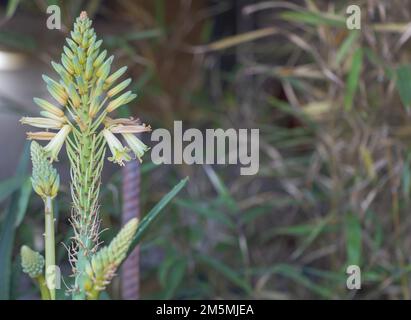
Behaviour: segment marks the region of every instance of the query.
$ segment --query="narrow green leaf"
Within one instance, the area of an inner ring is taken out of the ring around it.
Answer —
[[[201,255],[198,256],[198,257],[200,261],[201,261],[210,267],[216,270],[217,271],[230,281],[236,285],[240,287],[249,294],[251,294],[253,290],[246,280],[233,269],[219,261],[209,256]]]
[[[164,288],[167,287],[167,275],[168,275],[171,268],[176,262],[179,258],[177,255],[173,255],[171,256],[167,256],[165,260],[165,261],[162,262],[158,269],[158,279],[160,283]]]
[[[6,213],[6,216],[0,234],[0,300],[8,300],[10,297],[10,283],[11,273],[12,251],[15,235],[15,229],[19,199],[20,195],[20,191],[13,191]],[[17,176],[21,176],[25,174],[29,158],[29,143],[26,143],[19,163],[17,167]]]
[[[340,64],[341,62],[347,54],[353,47],[355,42],[358,38],[359,36],[359,32],[353,29],[345,39],[337,52],[336,56],[336,60],[337,64]]]
[[[138,244],[148,228],[151,224],[159,215],[162,210],[181,190],[188,182],[188,176],[182,180],[168,193],[159,201],[141,221],[138,226],[135,236],[130,246],[129,252],[131,252],[137,244]]]
[[[325,228],[328,224],[332,216],[330,215],[320,220],[319,219],[317,223],[312,225],[312,229],[308,235],[304,240],[301,246],[292,254],[293,258],[295,258],[301,255],[319,236],[325,229]]]
[[[334,293],[327,288],[319,285],[314,282],[304,275],[303,270],[290,265],[284,265],[280,265],[276,266],[275,272],[293,280],[300,285],[304,286],[311,291],[317,294],[323,298],[329,299],[333,297]]]
[[[187,261],[184,259],[180,258],[171,266],[170,271],[167,278],[167,285],[164,299],[172,299],[175,292],[181,283],[184,277],[186,271],[187,265]]]
[[[163,0],[155,0],[154,4],[155,8],[155,16],[157,24],[158,25],[162,27],[162,29],[165,29],[166,24],[165,21],[165,14],[166,10],[165,1]]]
[[[221,178],[220,178],[212,167],[208,165],[204,165],[203,167],[211,183],[221,198],[226,204],[229,209],[233,212],[234,211],[238,211],[237,203],[236,202],[231,195],[227,187],[223,182]]]
[[[362,236],[361,225],[358,215],[351,213],[346,214],[345,229],[346,238],[347,260],[347,265],[360,265],[361,251],[361,242]]]
[[[398,67],[396,70],[396,86],[400,96],[402,102],[406,110],[409,110],[411,103],[411,65],[406,64],[408,65],[403,65]]]
[[[13,16],[20,2],[20,0],[9,0],[7,5],[6,14],[7,17],[10,18]]]
[[[337,27],[345,27],[345,18],[341,16],[334,15],[316,12],[308,11],[303,11],[299,12],[295,11],[288,11],[284,12],[280,15],[284,20],[296,22],[300,22],[316,26],[320,26],[325,25]]]
[[[21,186],[25,179],[21,176],[16,176],[9,179],[3,180],[0,184],[0,202],[7,198],[7,197],[15,191]]]
[[[346,91],[344,99],[344,106],[347,111],[351,110],[353,103],[354,97],[358,87],[359,79],[361,73],[363,56],[362,48],[358,48],[353,55],[352,61],[351,68],[348,75]]]
[[[220,222],[224,224],[228,227],[233,228],[236,226],[227,215],[219,210],[217,210],[210,205],[203,204],[198,201],[191,201],[184,199],[176,199],[176,204],[184,208],[187,208],[191,210],[195,213],[208,219],[213,219]]]
[[[10,282],[11,270],[12,250],[14,241],[15,233],[15,224],[16,218],[15,211],[17,210],[18,202],[18,193],[17,191],[12,194],[1,233],[0,234],[0,296],[0,300],[8,300],[10,296]]]
[[[402,192],[404,196],[405,201],[407,202],[409,201],[409,197],[411,185],[411,180],[410,163],[411,165],[410,158],[411,154],[409,153],[407,156],[405,163],[404,163],[401,177],[402,187]]]
[[[19,196],[17,209],[16,216],[16,222],[15,227],[19,226],[23,220],[26,214],[28,205],[32,191],[32,185],[30,177],[27,177],[25,181],[22,185],[20,191],[20,196]]]

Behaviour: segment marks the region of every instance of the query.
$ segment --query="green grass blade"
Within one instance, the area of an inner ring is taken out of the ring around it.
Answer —
[[[346,234],[347,263],[347,265],[360,265],[361,251],[361,243],[362,235],[361,224],[358,216],[354,214],[350,213],[346,216],[345,230]]]
[[[345,21],[344,17],[329,14],[313,12],[309,11],[300,12],[294,11],[288,11],[281,14],[280,16],[285,20],[293,22],[299,22],[315,26],[321,26],[325,25],[337,27],[345,27]]]
[[[6,15],[9,18],[11,18],[14,14],[15,13],[20,2],[20,0],[9,0],[7,4]]]
[[[8,300],[10,297],[10,283],[11,271],[12,251],[15,235],[15,224],[16,218],[15,211],[17,210],[19,193],[18,192],[14,192],[10,200],[5,219],[0,235],[0,300]]]
[[[303,274],[303,270],[299,268],[289,265],[278,265],[276,269],[276,273],[293,280],[298,284],[303,286],[323,298],[328,299],[332,298],[335,295],[332,291],[325,287],[319,285],[315,283]]]
[[[233,269],[219,261],[209,256],[199,255],[198,257],[201,262],[212,268],[218,272],[222,275],[228,280],[244,290],[248,295],[252,294],[253,289],[244,278],[240,275]]]
[[[362,48],[358,48],[355,52],[353,56],[352,61],[351,68],[348,75],[347,82],[346,93],[344,99],[344,106],[347,111],[351,110],[353,103],[354,97],[358,87],[359,79],[361,73],[363,56]]]
[[[354,30],[353,32],[352,30],[343,42],[341,46],[337,52],[336,56],[336,60],[337,64],[340,64],[349,51],[353,48],[354,44],[358,38],[359,36],[359,32],[358,32]]]
[[[182,282],[187,268],[187,262],[184,258],[180,258],[171,266],[170,271],[167,278],[167,284],[164,299],[172,299],[177,289]]]
[[[399,67],[398,67],[396,71],[396,86],[400,96],[402,102],[406,110],[409,110],[411,103],[411,65],[403,65]]]

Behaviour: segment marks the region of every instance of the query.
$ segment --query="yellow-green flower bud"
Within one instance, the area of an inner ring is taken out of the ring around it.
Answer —
[[[64,46],[63,49],[64,52],[69,59],[72,59],[74,55],[73,53],[68,47]]]
[[[72,60],[74,69],[74,73],[77,75],[81,75],[82,73],[82,67],[80,63],[79,58],[76,56],[74,56]]]
[[[74,69],[73,65],[71,61],[74,57],[74,55],[75,54],[71,53],[71,57],[69,57],[64,54],[62,54],[61,59],[61,61],[64,67],[68,72],[70,74],[74,74]],[[69,50],[68,48],[67,50]]]
[[[107,54],[107,50],[103,50],[105,51],[102,51],[94,61],[93,66],[95,68],[101,67],[100,66],[103,62]]]
[[[108,76],[110,72],[111,64],[114,58],[114,56],[110,56],[104,63],[105,64],[101,65],[99,69],[97,70],[96,75],[98,77],[101,79],[106,79]]]
[[[45,111],[49,112],[57,116],[58,117],[64,117],[64,112],[59,108],[55,106],[47,101],[43,99],[37,98],[35,98],[33,99],[36,104]]]
[[[71,34],[72,39],[73,39],[79,44],[81,44],[82,40],[81,34],[79,32],[75,31],[71,31],[70,36]]]
[[[81,102],[80,96],[78,94],[76,89],[73,84],[74,83],[71,83],[68,89],[70,98],[74,107],[77,108],[80,106]]]
[[[73,80],[72,76],[70,75],[62,65],[54,62],[51,63],[56,72],[59,74],[65,87],[67,88]]]
[[[95,49],[96,36],[95,35],[93,36],[88,40],[87,47],[87,52],[86,52],[89,57],[91,56]]]
[[[45,150],[34,140],[31,144],[31,155],[32,163],[33,167],[31,180],[33,188],[37,194],[43,198],[49,197],[54,198],[57,194],[59,187],[59,176],[56,170],[50,163],[47,158],[47,154]]]
[[[21,254],[21,265],[24,273],[28,274],[31,278],[37,278],[42,275],[43,270],[45,261],[44,260],[43,256],[39,253],[31,249],[27,246],[23,245],[20,252]]]
[[[66,40],[72,52],[76,52],[77,48],[77,47],[76,43],[72,40],[68,38],[66,38]]]
[[[46,83],[47,84],[47,88],[50,93],[61,105],[65,105],[67,101],[68,97],[68,95],[63,86],[52,79],[45,75],[43,75],[43,79]]]
[[[107,89],[119,78],[126,72],[127,68],[127,66],[125,66],[119,69],[107,78],[105,81],[107,87],[104,89]]]
[[[85,73],[85,77],[88,81],[92,76],[93,68],[93,61],[92,56],[89,56],[87,59],[86,64]]]
[[[116,95],[126,88],[131,82],[131,81],[130,77],[129,79],[125,80],[119,84],[115,86],[115,87],[108,91],[107,95],[108,97],[112,97]]]
[[[131,91],[127,91],[117,98],[113,100],[108,104],[107,108],[107,112],[111,112],[118,108],[119,107],[129,102],[138,96],[134,94],[133,95]]]
[[[40,115],[46,118],[52,119],[58,121],[64,121],[65,118],[63,117],[56,116],[56,115],[48,111],[43,111],[45,110],[41,111],[40,110]]]
[[[80,75],[76,77],[76,81],[79,89],[80,94],[82,94],[82,95],[86,93],[88,89],[86,84],[82,76]]]

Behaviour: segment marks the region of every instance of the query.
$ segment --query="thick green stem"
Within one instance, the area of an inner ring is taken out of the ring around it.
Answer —
[[[45,278],[41,275],[35,279],[37,281],[41,294],[42,301],[43,300],[50,300],[50,292],[47,286]]]
[[[55,243],[54,220],[52,200],[51,197],[46,197],[44,202],[45,206],[45,266],[46,282],[50,292],[50,296],[51,300],[55,300],[56,275],[55,252]]]
[[[72,151],[77,158],[70,157],[70,160],[76,163],[71,163],[73,169],[73,192],[75,196],[74,206],[76,211],[76,240],[79,245],[77,255],[75,289],[73,292],[73,299],[78,300],[82,300],[86,299],[85,289],[84,289],[87,278],[85,271],[85,267],[92,255],[92,250],[96,243],[95,235],[98,233],[96,222],[97,216],[98,197],[100,185],[100,178],[104,153],[98,152],[100,144],[96,142],[96,136],[86,131],[82,133],[78,139],[80,142],[78,146],[78,152]]]

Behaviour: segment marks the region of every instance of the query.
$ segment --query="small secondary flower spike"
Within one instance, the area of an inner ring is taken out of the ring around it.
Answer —
[[[50,300],[50,293],[46,285],[45,278],[44,280],[43,272],[45,261],[41,254],[33,250],[27,246],[23,245],[20,250],[21,260],[21,264],[23,272],[27,274],[38,283],[38,285],[41,291],[41,295],[43,300]]]
[[[34,102],[41,108],[40,117],[22,117],[21,122],[43,130],[34,132],[27,132],[28,139],[49,142],[42,148],[38,145],[32,146],[33,169],[33,187],[40,196],[47,194],[53,198],[58,187],[58,180],[52,172],[46,176],[42,173],[50,169],[44,164],[36,166],[37,150],[52,162],[57,161],[61,149],[65,145],[70,163],[71,171],[71,192],[73,203],[72,215],[70,220],[74,229],[73,243],[69,250],[69,257],[75,279],[72,294],[73,299],[98,298],[98,292],[104,288],[111,279],[115,271],[125,257],[128,247],[137,227],[137,221],[133,221],[126,225],[110,245],[98,251],[100,220],[98,214],[98,202],[100,187],[100,180],[107,144],[111,154],[107,159],[120,165],[134,158],[141,161],[143,155],[149,148],[134,135],[138,133],[151,131],[150,127],[133,119],[113,118],[113,113],[120,107],[131,102],[138,96],[130,91],[124,92],[131,82],[131,78],[115,83],[126,73],[127,67],[122,67],[111,74],[113,56],[107,57],[107,50],[101,50],[102,40],[98,40],[87,14],[83,11],[75,22],[71,35],[63,49],[60,63],[55,62],[51,63],[59,78],[58,80],[42,75],[48,90],[56,102],[51,102],[35,97]],[[125,146],[119,138],[118,133],[125,139]],[[95,265],[101,265],[100,269],[95,269]]]
[[[24,273],[26,273],[32,278],[36,278],[42,275],[43,274],[44,264],[44,260],[43,256],[39,253],[35,251],[34,251],[27,246],[23,245],[21,248],[21,262],[22,268]]]

